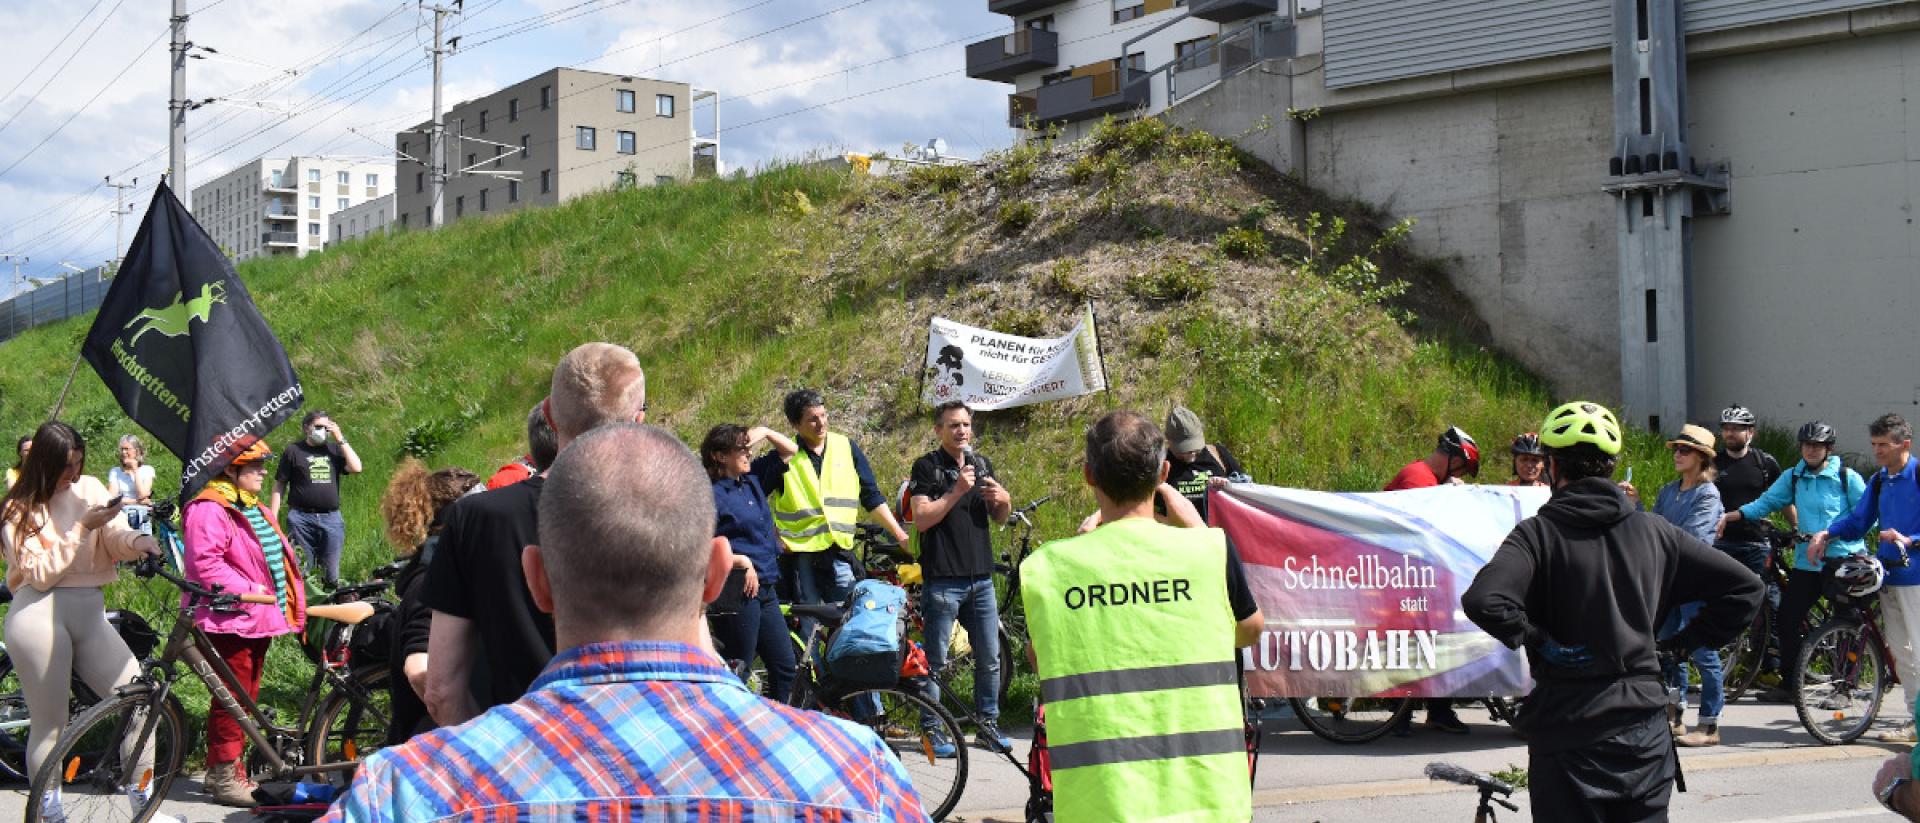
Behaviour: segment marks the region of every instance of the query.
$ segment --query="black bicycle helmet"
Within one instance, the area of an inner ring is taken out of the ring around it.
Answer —
[[[1510,450],[1512,455],[1526,455],[1545,456],[1545,450],[1537,434],[1533,432],[1528,432],[1515,437]]]
[[[1462,458],[1467,462],[1467,474],[1477,476],[1480,468],[1480,450],[1472,437],[1455,425],[1448,429],[1439,436],[1437,448],[1442,452],[1452,456]]]
[[[1837,441],[1837,435],[1835,429],[1824,421],[1813,421],[1805,424],[1799,429],[1797,439],[1801,443],[1813,443],[1832,447]]]
[[[1720,420],[1722,425],[1728,425],[1755,426],[1757,421],[1755,415],[1748,409],[1738,404],[1734,404],[1723,410]]]

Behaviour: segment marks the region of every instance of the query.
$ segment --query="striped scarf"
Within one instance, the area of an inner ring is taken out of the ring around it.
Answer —
[[[233,506],[245,516],[253,533],[261,546],[266,563],[273,579],[277,605],[288,617],[290,623],[298,622],[288,604],[289,585],[285,563],[285,547],[278,532],[267,518],[257,496],[239,489],[230,481],[220,478],[209,482],[205,488]]]

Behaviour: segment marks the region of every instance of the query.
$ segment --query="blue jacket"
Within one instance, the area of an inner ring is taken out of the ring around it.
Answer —
[[[1866,483],[1858,473],[1843,466],[1838,456],[1829,456],[1818,470],[1810,472],[1804,462],[1797,463],[1780,477],[1756,500],[1739,508],[1743,518],[1757,522],[1791,504],[1797,508],[1799,532],[1811,534],[1830,529],[1835,520],[1853,509],[1865,496]],[[1834,540],[1829,546],[1828,555],[1833,556],[1862,552],[1866,549],[1862,540]],[[1808,571],[1818,571],[1819,567],[1808,560],[1805,541],[1795,546],[1793,568]]]
[[[1920,471],[1920,462],[1910,457],[1905,466],[1899,473],[1890,475],[1884,468],[1877,472],[1869,486],[1870,490],[1878,485],[1878,492],[1863,495],[1852,511],[1830,524],[1827,530],[1832,537],[1849,540],[1863,538],[1877,520],[1879,529],[1890,528],[1909,536],[1920,535],[1920,482],[1915,478]],[[1889,543],[1880,543],[1877,555],[1887,566],[1887,585],[1904,586],[1920,585],[1920,560],[1904,568],[1896,566],[1899,556],[1897,548]]]
[[[1718,488],[1711,482],[1703,482],[1689,490],[1681,490],[1681,481],[1675,480],[1660,489],[1652,511],[1683,531],[1712,546],[1716,524],[1724,512],[1722,501]]]

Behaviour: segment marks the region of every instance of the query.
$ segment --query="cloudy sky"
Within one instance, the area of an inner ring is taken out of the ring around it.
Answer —
[[[1008,143],[1003,85],[964,77],[964,44],[1009,30],[1008,18],[987,13],[981,0],[468,0],[448,32],[463,39],[444,67],[447,104],[478,96],[558,65],[681,81],[721,92],[723,158],[728,167],[751,166],[819,148],[898,151],[903,143],[945,138],[953,154],[971,157]],[[65,261],[86,268],[114,255],[114,190],[103,181],[137,182],[122,242],[128,242],[167,160],[168,0],[68,0],[56,3],[9,2],[0,7],[0,25],[15,45],[0,52],[0,248],[28,256],[23,277],[54,277]],[[217,100],[189,113],[187,181],[190,187],[260,155],[314,154],[389,157],[393,131],[430,117],[430,18],[411,0],[190,0],[189,37],[201,59],[189,60],[188,98]],[[10,267],[0,269],[3,295],[15,289]],[[704,134],[712,113],[703,106],[693,114]]]

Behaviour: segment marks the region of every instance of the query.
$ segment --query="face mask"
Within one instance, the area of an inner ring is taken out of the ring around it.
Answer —
[[[319,446],[324,445],[327,439],[327,433],[325,429],[315,428],[309,431],[306,439],[309,444],[315,446]]]

